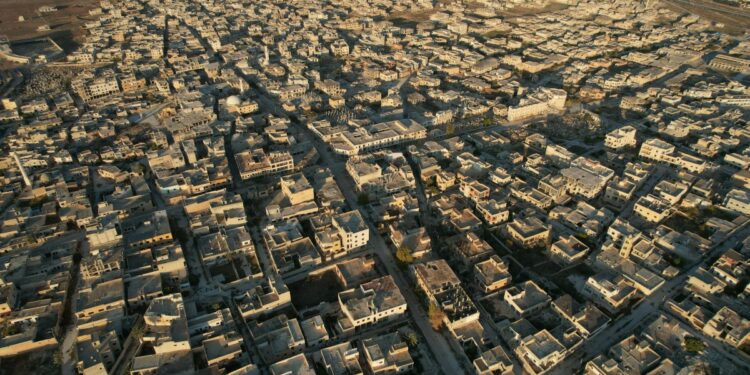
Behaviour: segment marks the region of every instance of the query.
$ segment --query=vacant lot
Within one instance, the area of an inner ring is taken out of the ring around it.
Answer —
[[[292,297],[292,302],[296,309],[300,310],[314,306],[323,301],[328,302],[333,302],[337,301],[338,293],[343,290],[338,280],[334,271],[327,271],[320,275],[312,276],[304,280],[290,284],[289,287]]]
[[[700,0],[694,0],[690,1],[682,0],[666,0],[659,2],[665,7],[678,13],[690,13],[712,22],[722,23],[724,27],[713,27],[714,30],[733,35],[741,35],[750,29],[750,11],[736,7],[717,3],[712,1]]]
[[[50,36],[67,52],[75,49],[83,33],[81,27],[84,23],[96,19],[88,14],[89,10],[98,6],[98,0],[0,0],[0,34],[7,36],[11,41]],[[36,11],[42,6],[56,6],[59,11],[40,15]],[[46,31],[37,31],[38,26],[47,24],[51,29]],[[26,21],[18,22],[19,16],[23,16]]]
[[[0,374],[59,374],[61,370],[60,367],[60,355],[56,348],[35,351],[0,360]]]
[[[554,2],[550,2],[549,4],[543,7],[539,8],[524,7],[522,6],[513,7],[509,9],[501,11],[500,14],[507,18],[523,17],[559,11],[566,9],[570,6],[562,3]]]

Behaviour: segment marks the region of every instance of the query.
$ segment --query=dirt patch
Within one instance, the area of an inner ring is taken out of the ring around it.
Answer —
[[[61,370],[60,363],[61,365],[60,354],[57,348],[50,348],[52,349],[40,350],[12,357],[4,358],[0,361],[0,374],[59,374]]]
[[[307,279],[290,284],[289,287],[291,293],[293,306],[298,310],[302,310],[316,305],[322,302],[333,302],[337,301],[338,293],[343,290],[334,271],[328,271],[323,274],[309,277]]]
[[[659,3],[664,7],[680,14],[690,13],[698,16],[705,20],[723,24],[723,27],[713,26],[711,30],[732,35],[743,35],[750,27],[750,11],[739,8],[721,4],[715,2],[698,0],[690,2],[678,0],[665,0]]]
[[[22,0],[0,0],[0,34],[5,35],[12,41],[44,37],[49,36],[67,52],[76,48],[84,33],[82,29],[83,24],[96,18],[89,15],[88,11],[98,6],[98,0]],[[58,11],[39,14],[38,9],[42,6],[56,6]],[[49,25],[50,29],[45,31],[39,31],[38,28],[43,25]],[[19,22],[19,16],[24,18],[24,22]]]
[[[523,7],[521,6],[499,11],[498,14],[503,16],[507,18],[511,18],[531,16],[546,13],[559,11],[567,9],[570,5],[554,2],[550,2],[547,6],[540,8]]]

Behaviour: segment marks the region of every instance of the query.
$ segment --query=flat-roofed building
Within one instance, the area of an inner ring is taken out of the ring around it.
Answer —
[[[558,259],[563,263],[569,264],[581,261],[585,258],[589,251],[589,247],[574,236],[566,236],[553,243],[550,248],[550,252],[554,258]]]
[[[504,349],[499,345],[481,353],[473,362],[475,371],[479,375],[509,375],[513,373],[513,363]]]
[[[369,228],[359,210],[348,211],[334,216],[332,224],[333,226],[338,232],[344,251],[350,251],[362,247],[368,244],[369,240]]]
[[[383,335],[365,339],[360,342],[360,350],[363,354],[365,363],[368,369],[373,375],[403,373],[413,370],[414,362],[409,352],[408,347],[401,339],[398,333],[394,332]]]
[[[504,301],[510,305],[519,316],[526,316],[541,311],[550,303],[551,299],[548,294],[533,281],[529,280],[517,285],[515,285],[505,290],[503,297]]]
[[[550,234],[550,226],[537,217],[533,216],[528,217],[516,218],[506,225],[507,231],[511,239],[518,244],[527,248],[531,248],[544,245],[548,241]]]
[[[727,209],[741,213],[746,215],[750,215],[750,191],[746,190],[738,189],[734,189],[727,193],[724,199],[724,205]]]
[[[360,363],[360,352],[358,348],[352,346],[351,342],[345,342],[340,344],[325,348],[319,352],[320,362],[328,375],[363,375],[364,373]]]
[[[475,280],[480,289],[485,293],[490,293],[503,288],[509,285],[512,278],[508,268],[508,264],[503,259],[496,255],[493,255],[488,259],[474,265],[473,270]]]
[[[435,295],[449,289],[460,286],[461,282],[446,261],[442,259],[432,261],[413,265],[412,268],[417,285],[421,288],[432,301]]]
[[[588,278],[584,287],[584,291],[596,298],[601,305],[611,312],[615,312],[623,308],[632,300],[636,297],[637,290],[626,281],[624,277],[620,276],[612,278],[604,274],[598,274]]]
[[[345,322],[339,322],[339,327],[343,333],[347,331],[346,326],[350,326],[356,329],[363,326],[373,325],[383,320],[388,320],[402,315],[406,312],[407,306],[406,301],[395,283],[392,276],[388,275],[363,284],[356,288],[338,293],[338,301],[345,318]]]
[[[519,346],[515,350],[523,362],[527,370],[534,374],[540,373],[547,370],[564,359],[567,353],[566,347],[559,342],[550,332],[545,329],[522,339]]]
[[[269,368],[271,375],[287,375],[291,374],[298,375],[315,375],[316,373],[313,367],[309,362],[303,352],[294,356],[284,359],[272,364]]]
[[[634,147],[637,145],[636,134],[637,132],[635,128],[631,126],[624,126],[608,133],[605,138],[605,146],[612,149],[618,150],[622,148],[630,147]]]
[[[708,65],[712,68],[719,70],[731,72],[742,73],[746,74],[750,73],[750,59],[741,58],[724,54],[719,54],[710,61]]]

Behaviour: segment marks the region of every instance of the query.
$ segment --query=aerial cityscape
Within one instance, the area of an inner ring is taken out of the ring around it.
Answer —
[[[633,375],[750,374],[750,0],[0,0],[0,374],[127,375],[168,374],[228,375],[539,374]]]

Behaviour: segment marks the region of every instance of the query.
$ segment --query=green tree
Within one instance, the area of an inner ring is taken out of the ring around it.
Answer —
[[[399,262],[403,264],[408,264],[413,263],[414,259],[411,253],[410,249],[404,246],[399,246],[396,252],[396,257]]]
[[[365,205],[369,204],[369,195],[366,193],[362,193],[358,195],[357,201],[359,205]]]
[[[57,367],[61,366],[63,363],[63,358],[61,350],[56,350],[53,355],[52,361],[54,366]]]
[[[688,337],[690,336],[686,337],[684,341],[685,350],[691,353],[697,353],[702,351],[705,349],[705,345],[702,340],[699,339],[694,337]]]
[[[432,328],[436,331],[440,330],[443,324],[444,312],[438,306],[434,304],[430,304],[428,311],[428,315]]]
[[[188,277],[189,282],[192,286],[196,286],[198,285],[200,280],[199,276],[192,274],[191,273]]]
[[[130,335],[135,339],[140,340],[143,336],[145,333],[145,329],[143,324],[138,324],[131,330]]]
[[[402,335],[402,339],[405,341],[408,346],[413,347],[417,346],[418,342],[418,337],[415,332],[409,332]]]

